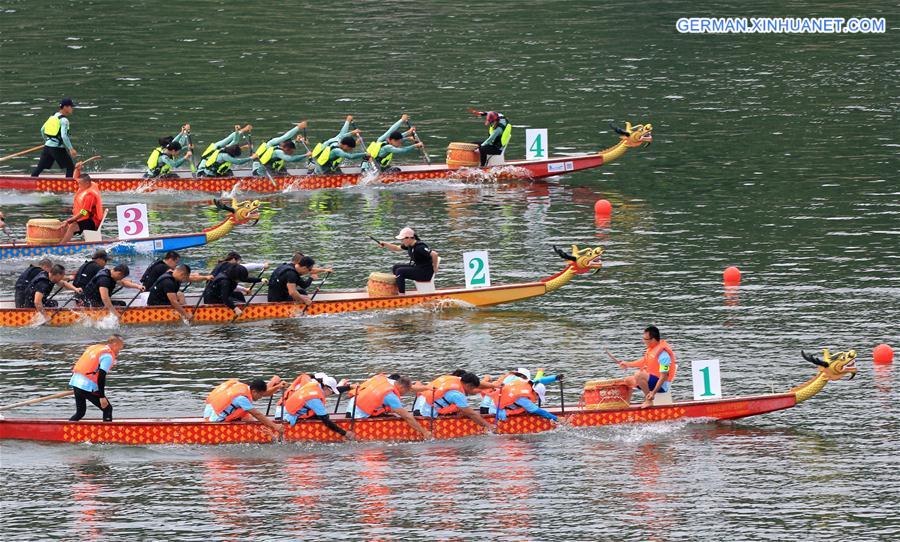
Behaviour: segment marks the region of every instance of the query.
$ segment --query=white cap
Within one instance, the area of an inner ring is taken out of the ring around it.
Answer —
[[[340,394],[337,386],[337,381],[332,377],[328,376],[324,376],[321,381],[323,386],[330,388],[335,394]]]
[[[516,372],[524,376],[526,380],[531,380],[531,375],[530,371],[526,368],[517,368]]]
[[[413,237],[416,235],[414,230],[409,227],[404,227],[399,233],[396,237],[397,240],[401,240],[408,237]]]
[[[538,396],[542,404],[546,402],[546,385],[539,383],[533,386],[534,391]]]

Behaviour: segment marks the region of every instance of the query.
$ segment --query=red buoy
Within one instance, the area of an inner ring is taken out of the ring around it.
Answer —
[[[730,266],[725,269],[723,274],[724,284],[727,286],[738,286],[741,282],[741,272],[736,266]]]
[[[893,360],[894,351],[888,344],[883,343],[876,346],[873,350],[873,359],[875,364],[891,364]]]
[[[612,209],[612,204],[608,200],[604,199],[596,200],[594,207],[595,215],[607,216],[611,215]]]

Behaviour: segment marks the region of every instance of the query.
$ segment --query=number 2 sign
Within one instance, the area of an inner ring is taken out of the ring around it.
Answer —
[[[491,287],[488,251],[471,251],[463,253],[463,259],[465,275],[466,287],[468,289],[484,287]]]
[[[147,205],[142,204],[134,204],[120,205],[116,207],[118,230],[119,239],[127,239],[144,238],[149,237],[149,228],[147,214]]]

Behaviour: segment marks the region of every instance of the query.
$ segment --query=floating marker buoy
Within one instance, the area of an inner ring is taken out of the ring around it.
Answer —
[[[725,269],[723,274],[724,284],[728,286],[735,286],[741,284],[741,272],[738,268],[734,266],[730,266]]]
[[[883,343],[876,346],[873,350],[873,359],[875,364],[891,364],[893,360],[894,351],[888,344]]]
[[[594,207],[595,215],[607,216],[611,214],[612,210],[612,204],[608,200],[604,199],[596,200]]]

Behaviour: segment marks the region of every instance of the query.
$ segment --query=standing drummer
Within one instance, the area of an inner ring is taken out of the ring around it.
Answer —
[[[72,177],[75,167],[74,159],[78,155],[69,138],[69,122],[68,117],[74,112],[74,101],[69,98],[63,98],[59,104],[59,111],[47,119],[41,128],[41,134],[44,140],[44,146],[37,165],[31,172],[32,178],[40,175],[42,171],[52,166],[54,162],[66,171],[66,177]]]
[[[420,282],[426,282],[431,280],[438,269],[439,261],[439,253],[431,249],[423,242],[419,238],[414,230],[409,227],[404,227],[395,238],[401,241],[399,245],[387,242],[378,241],[379,245],[392,251],[407,251],[409,258],[409,264],[395,264],[391,269],[396,278],[396,283],[400,294],[405,293],[405,283],[407,279]]]

